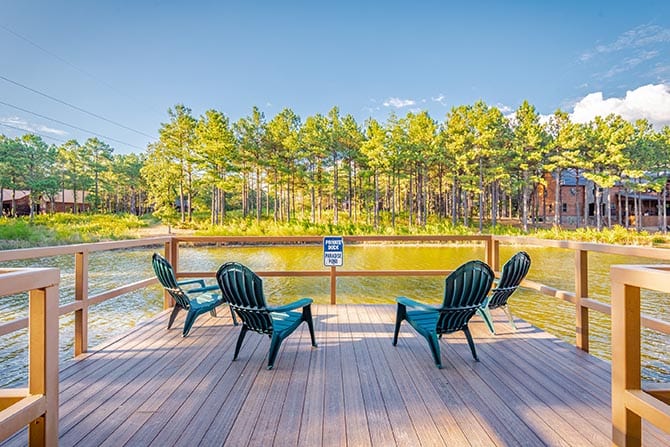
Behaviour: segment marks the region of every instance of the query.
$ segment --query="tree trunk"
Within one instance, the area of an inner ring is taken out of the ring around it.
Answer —
[[[528,172],[524,170],[523,174],[522,197],[522,226],[524,233],[528,233],[528,194],[529,196],[528,187]]]
[[[452,224],[454,227],[457,225],[458,215],[458,205],[459,201],[457,198],[457,176],[454,176],[452,186]]]
[[[594,184],[594,198],[595,204],[594,208],[596,220],[596,227],[598,231],[602,231],[602,217],[601,208],[602,196],[602,192],[601,188]]]
[[[579,171],[577,168],[575,171],[575,204],[576,208],[575,213],[575,227],[578,228],[580,227],[580,199],[579,194],[580,190],[579,185]],[[586,196],[586,191],[584,187],[584,197],[581,199],[585,206]]]
[[[338,169],[337,158],[336,153],[333,153],[333,190],[332,195],[333,217],[333,221],[334,225],[338,225],[339,221],[338,217],[338,210],[339,206],[338,201],[338,196],[339,182]]]
[[[481,158],[479,160],[479,234],[483,233],[483,227],[484,205],[484,187],[483,170],[483,166]]]
[[[377,168],[374,171],[374,226],[375,230],[378,230],[379,224],[379,194],[378,175]]]
[[[497,227],[497,222],[499,203],[499,194],[498,181],[496,180],[492,183],[491,196],[491,223],[493,228]]]
[[[608,228],[612,228],[611,209],[611,199],[610,188],[606,188],[607,197],[606,204],[607,222]]]
[[[257,166],[256,171],[256,220],[258,224],[261,220],[262,214],[262,205],[261,182],[261,175],[260,168],[261,167]]]

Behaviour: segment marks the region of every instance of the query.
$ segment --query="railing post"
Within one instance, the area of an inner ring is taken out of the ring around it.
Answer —
[[[336,303],[336,266],[331,266],[330,271],[330,304],[335,305]]]
[[[612,332],[611,336],[612,354],[612,441],[614,445],[622,447],[639,447],[641,443],[641,416],[628,409],[625,402],[627,390],[639,390],[641,386],[641,379],[640,362],[641,358],[640,333],[640,288],[618,282],[612,276]]]
[[[178,266],[178,243],[174,240],[173,236],[168,243],[167,241],[164,245],[164,256],[173,267],[176,277]],[[170,308],[175,305],[174,300],[168,292],[165,289],[163,292],[163,309],[165,310]]]
[[[576,317],[576,347],[586,352],[589,352],[589,312],[588,308],[582,305],[582,299],[588,297],[588,251],[582,250],[575,250],[575,295]]]
[[[59,369],[58,360],[59,344],[58,340],[59,336],[58,310],[59,306],[58,286],[52,286],[41,289],[37,289],[29,291],[29,350],[28,389],[29,395],[44,395],[46,399],[46,410],[39,418],[30,423],[28,433],[29,445],[57,445],[58,433],[58,397]]]
[[[499,271],[500,267],[500,255],[499,250],[500,246],[500,242],[492,236],[488,236],[490,237],[486,241],[486,247],[487,251],[486,255],[487,257],[486,261],[489,266],[495,271]]]
[[[88,344],[88,274],[89,256],[88,252],[77,252],[75,256],[75,301],[81,302],[82,308],[74,311],[74,357],[87,352]]]

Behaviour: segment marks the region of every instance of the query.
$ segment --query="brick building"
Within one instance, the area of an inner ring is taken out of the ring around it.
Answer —
[[[626,216],[628,216],[628,226],[635,226],[635,203],[637,199],[642,227],[658,227],[662,225],[662,205],[659,206],[659,197],[656,193],[650,192],[639,194],[634,194],[627,191],[619,184],[603,192],[601,213],[603,224],[607,226],[607,208],[608,202],[606,194],[609,194],[610,213],[612,224],[626,226]],[[583,227],[585,221],[591,226],[595,225],[595,184],[572,170],[562,172],[560,188],[561,225],[572,228],[578,224]],[[546,187],[540,184],[534,198],[537,208],[539,220],[548,223],[554,223],[556,219],[555,205],[556,185],[556,177],[548,172],[545,176]],[[670,206],[665,214],[670,217]],[[670,192],[670,181],[667,187]],[[669,218],[665,225],[670,224]]]

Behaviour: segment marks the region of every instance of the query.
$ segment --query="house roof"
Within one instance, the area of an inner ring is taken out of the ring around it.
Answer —
[[[645,194],[639,194],[637,195],[633,193],[619,192],[618,191],[617,195],[624,198],[635,199],[639,198],[642,200],[651,200],[655,201],[659,200],[657,195]]]
[[[74,203],[75,195],[73,190],[65,190],[57,193],[54,198],[54,203]],[[3,203],[9,203],[12,199],[12,190],[10,189],[2,188],[3,196]],[[30,191],[26,190],[16,190],[15,199],[17,200],[25,198],[29,195]],[[82,203],[82,197],[85,199],[89,194],[81,191],[77,191],[76,194],[77,203]],[[48,203],[50,202],[49,197],[44,194],[41,198],[43,202]]]
[[[55,195],[54,200],[55,203],[63,203],[61,202],[70,203],[74,203],[75,195],[73,190],[66,190],[59,192]],[[76,199],[77,203],[82,203],[82,198],[87,198],[88,194],[84,192],[82,196],[82,191],[77,190],[76,193]],[[50,200],[47,196],[43,196],[43,201],[49,204]]]
[[[2,188],[2,192],[3,202],[11,202],[13,190],[4,188]],[[25,190],[16,190],[15,193],[15,199],[18,200],[23,198],[29,195],[29,191]]]
[[[562,172],[561,177],[561,184],[565,186],[577,186],[577,177],[579,180],[579,185],[583,186],[587,184],[587,179],[580,173],[578,177],[576,170],[572,169],[567,169]]]

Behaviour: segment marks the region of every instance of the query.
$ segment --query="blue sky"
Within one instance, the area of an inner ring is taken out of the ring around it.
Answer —
[[[631,2],[607,1],[372,1],[284,1],[280,2],[178,1],[3,0],[0,26],[0,133],[13,136],[33,130],[51,138],[44,141],[56,143],[73,137],[82,142],[96,133],[119,153],[141,152],[156,135],[161,123],[167,120],[167,109],[181,102],[197,117],[210,107],[221,111],[233,121],[249,114],[255,104],[270,118],[287,106],[304,118],[338,106],[342,114],[352,114],[361,124],[370,116],[384,121],[392,112],[402,116],[409,111],[427,110],[435,120],[442,121],[451,107],[483,100],[509,114],[526,99],[547,116],[559,107],[573,114],[575,121],[614,111],[629,119],[645,116],[659,126],[670,124],[670,2],[650,0]],[[43,95],[47,95],[86,111],[76,110]]]

